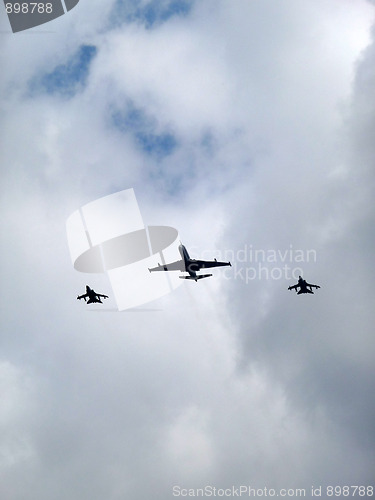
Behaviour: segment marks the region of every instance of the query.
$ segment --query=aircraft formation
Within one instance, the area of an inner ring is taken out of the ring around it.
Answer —
[[[212,274],[196,274],[202,269],[206,269],[225,266],[231,266],[231,262],[220,262],[215,259],[211,261],[192,259],[184,245],[180,244],[178,248],[181,256],[180,260],[167,264],[159,264],[153,268],[148,268],[149,272],[166,271],[179,271],[189,273],[178,277],[181,279],[193,280],[196,282],[201,279],[212,276]],[[298,283],[288,287],[288,290],[296,289],[295,290],[297,294],[314,294],[311,288],[319,289],[321,286],[308,283],[299,275]],[[87,304],[94,303],[102,303],[101,298],[107,298],[109,296],[97,293],[86,284],[86,293],[77,297],[78,300],[84,299]]]

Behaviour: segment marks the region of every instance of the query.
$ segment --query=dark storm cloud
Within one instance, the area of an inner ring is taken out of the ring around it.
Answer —
[[[374,351],[372,331],[374,322],[373,293],[374,206],[373,197],[375,148],[371,138],[375,116],[373,93],[375,87],[374,70],[374,42],[363,54],[356,71],[352,95],[345,110],[342,122],[337,132],[340,138],[326,168],[314,176],[306,191],[302,173],[311,175],[308,160],[300,158],[300,183],[291,187],[281,181],[280,190],[285,189],[291,204],[291,210],[287,212],[290,220],[280,219],[281,230],[276,226],[278,217],[257,195],[254,204],[256,214],[258,203],[264,208],[264,213],[252,221],[249,231],[251,243],[264,241],[278,248],[283,239],[306,248],[316,247],[317,263],[303,264],[306,280],[323,286],[312,296],[296,296],[287,291],[288,282],[253,280],[246,287],[243,282],[232,286],[242,290],[243,299],[236,303],[234,315],[240,319],[241,363],[243,367],[259,364],[272,375],[276,383],[281,383],[291,404],[308,419],[323,409],[328,419],[335,423],[337,434],[350,441],[368,457],[362,471],[363,480],[371,481],[374,456],[375,433],[373,423],[375,418],[374,391],[374,369],[371,361]],[[273,193],[272,174],[269,187]],[[276,197],[275,206],[281,205]],[[304,196],[300,197],[300,185]]]

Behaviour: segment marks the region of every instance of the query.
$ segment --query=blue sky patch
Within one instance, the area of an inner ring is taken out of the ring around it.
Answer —
[[[117,111],[112,114],[112,121],[115,127],[123,133],[128,133],[132,135],[137,146],[142,149],[145,153],[160,159],[173,153],[178,146],[178,142],[175,136],[170,132],[165,130],[160,132],[158,129],[156,120],[148,115],[142,109],[135,107],[133,103],[128,103],[124,111]]]
[[[142,150],[150,154],[157,155],[155,156],[160,157],[167,156],[173,152],[177,146],[177,142],[175,138],[172,134],[168,133],[164,133],[159,135],[150,133],[144,133],[140,132],[136,134],[137,143],[141,146]]]
[[[129,23],[136,22],[143,24],[148,29],[167,21],[174,16],[184,16],[188,15],[192,8],[194,0],[150,0],[145,4],[141,4],[140,0],[117,0],[111,15],[111,25],[120,25],[125,22]]]
[[[64,64],[59,65],[54,68],[52,72],[47,73],[40,78],[34,80],[31,85],[32,90],[41,89],[50,94],[54,94],[58,93],[70,97],[74,95],[78,89],[80,85],[85,85],[91,63],[97,52],[97,48],[95,46],[87,45],[82,45],[74,55]]]

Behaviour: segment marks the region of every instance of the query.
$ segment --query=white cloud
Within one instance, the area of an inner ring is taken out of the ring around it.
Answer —
[[[2,491],[9,498],[69,499],[168,498],[174,484],[199,488],[208,483],[223,487],[244,483],[262,487],[309,487],[316,485],[369,482],[372,478],[373,366],[373,200],[373,39],[369,37],[374,7],[368,2],[317,1],[263,2],[205,0],[182,17],[175,16],[147,30],[138,23],[111,29],[107,18],[115,2],[80,5],[49,26],[56,33],[3,36],[2,111],[2,287],[3,319],[1,379],[3,394],[0,417],[4,433],[1,465]],[[215,270],[213,278],[186,285],[142,310],[119,313],[90,311],[74,299],[87,282],[105,293],[110,285],[103,276],[78,274],[71,266],[65,232],[65,219],[77,208],[97,198],[133,186],[145,223],[176,226],[193,257],[241,249],[247,244],[259,249],[316,249],[318,259],[303,266],[307,279],[323,286],[313,297],[298,296],[287,291],[289,280],[252,280],[247,285],[235,269]],[[66,62],[85,43],[99,50],[91,65],[86,86],[70,98],[28,92],[31,80]],[[154,156],[142,148],[135,134],[145,126],[154,134],[172,133],[177,145],[169,154]],[[123,131],[114,126],[112,115],[130,103],[144,113],[145,120]]]

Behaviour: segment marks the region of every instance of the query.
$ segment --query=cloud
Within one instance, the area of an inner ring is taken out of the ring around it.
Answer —
[[[367,187],[373,185],[373,175],[368,171],[373,151],[366,150],[366,160],[362,155],[363,149],[354,137],[366,137],[372,114],[363,112],[362,102],[371,101],[370,93],[364,93],[364,87],[369,85],[368,69],[371,65],[372,44],[362,56],[354,81],[353,92],[343,113],[337,113],[341,107],[330,108],[336,115],[335,121],[325,120],[325,125],[330,123],[329,142],[325,139],[327,132],[316,128],[321,119],[316,115],[308,130],[296,131],[296,137],[304,142],[293,145],[291,150],[297,155],[298,165],[290,158],[288,149],[281,150],[277,159],[271,156],[263,169],[256,172],[249,229],[250,237],[243,237],[240,243],[251,243],[257,248],[275,248],[275,242],[284,250],[291,243],[306,250],[314,245],[317,252],[317,262],[302,264],[306,278],[323,285],[311,302],[280,295],[287,289],[283,283],[253,280],[247,286],[242,282],[232,283],[228,295],[238,297],[238,302],[231,301],[234,316],[238,321],[239,338],[243,346],[242,361],[246,367],[255,362],[264,365],[277,382],[282,382],[289,401],[307,415],[323,407],[329,420],[336,423],[339,436],[364,445],[365,454],[370,452],[364,442],[373,441],[372,424],[374,413],[371,395],[373,391],[373,371],[370,367],[372,309],[369,302],[372,293],[368,291],[373,278],[367,251],[372,240],[373,204]],[[231,239],[240,233],[239,223],[230,230]],[[284,147],[290,138],[286,128],[281,143]],[[362,469],[364,476],[370,474],[366,464]],[[246,218],[237,212],[238,219],[242,222]],[[291,162],[288,167],[283,162],[287,157]],[[249,261],[244,265],[253,266],[254,262]],[[275,265],[264,263],[269,268]],[[313,141],[311,134],[314,126]]]
[[[235,2],[206,0],[200,3],[184,2],[91,3],[89,10],[82,1],[70,14],[50,24],[55,33],[4,36],[2,86],[7,98],[2,100],[2,322],[0,378],[3,395],[0,416],[2,429],[1,492],[4,498],[74,499],[167,498],[176,484],[186,488],[249,484],[258,488],[285,488],[370,483],[373,476],[373,243],[373,34],[370,30],[374,6],[368,2]],[[75,299],[86,283],[111,296],[106,276],[75,273],[70,261],[64,223],[73,211],[91,200],[133,186],[146,224],[175,226],[193,258],[231,254],[233,268],[215,270],[212,279],[186,285],[147,307],[123,313],[95,312]],[[307,298],[287,291],[293,278],[266,279],[273,268],[301,267],[306,278],[322,288]],[[276,260],[255,262],[248,248],[275,252]],[[317,258],[300,263],[287,252],[314,250]],[[260,264],[266,270],[246,282],[246,269]],[[29,93],[31,83],[44,82],[38,92]],[[247,247],[245,260],[237,253]]]

